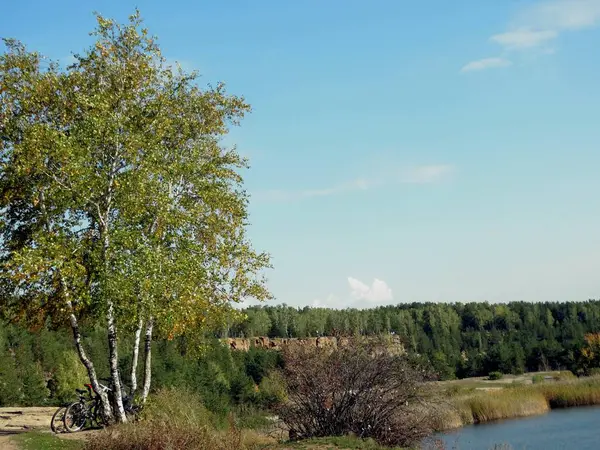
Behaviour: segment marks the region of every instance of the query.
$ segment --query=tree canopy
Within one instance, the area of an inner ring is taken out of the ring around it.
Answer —
[[[482,302],[464,303],[409,303],[366,309],[297,308],[285,305],[252,307],[244,310],[247,318],[223,330],[222,336],[245,337],[266,335],[270,337],[296,337],[344,335],[374,335],[394,333],[402,339],[407,350],[427,356],[438,373],[445,378],[487,375],[491,370],[512,373],[550,369],[568,369],[576,372],[600,365],[597,334],[600,329],[600,300],[582,302],[550,302],[546,303],[514,302],[503,304]],[[587,349],[587,353],[582,355],[582,349]]]
[[[227,94],[223,84],[200,89],[196,74],[170,68],[136,12],[124,26],[98,15],[94,45],[75,57],[75,63],[64,69],[14,40],[5,40],[7,51],[0,56],[0,231],[2,241],[0,275],[5,291],[3,297],[13,312],[35,324],[50,318],[58,324],[69,320],[77,343],[78,323],[82,320],[104,320],[111,346],[109,360],[113,384],[119,388],[117,330],[132,331],[146,323],[168,337],[219,323],[234,313],[230,303],[249,297],[264,299],[271,297],[260,274],[270,265],[268,255],[255,251],[246,236],[248,196],[243,188],[241,172],[248,164],[233,148],[224,148],[221,138],[251,110],[244,98]],[[80,345],[78,351],[94,384],[94,368]]]

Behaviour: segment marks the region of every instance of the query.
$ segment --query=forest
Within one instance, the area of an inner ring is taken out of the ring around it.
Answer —
[[[570,370],[577,374],[587,373],[600,365],[599,352],[590,352],[590,336],[600,331],[600,300],[591,300],[583,302],[541,303],[519,302],[505,304],[475,303],[460,304],[416,303],[365,309],[296,308],[284,305],[251,307],[244,310],[242,318],[219,331],[206,332],[199,349],[197,337],[155,338],[153,344],[154,389],[173,387],[192,389],[201,395],[208,408],[221,415],[240,404],[252,404],[262,409],[277,401],[279,385],[269,374],[282,363],[277,352],[254,348],[248,352],[231,350],[215,338],[264,336],[275,337],[298,337],[344,335],[383,335],[393,333],[400,337],[409,353],[421,356],[442,379],[448,379],[487,375],[491,372],[518,373],[542,370]],[[72,397],[74,389],[86,383],[87,375],[74,349],[70,332],[63,328],[54,329],[50,323],[32,332],[23,324],[2,321],[0,325],[0,405],[27,404],[35,405],[61,403]],[[87,326],[82,328],[83,342],[94,360],[106,361],[109,350],[104,328]],[[119,365],[121,373],[127,374],[131,363],[132,339],[122,339]],[[98,377],[108,377],[110,368],[106,365],[98,365]]]
[[[266,409],[277,400],[279,386],[269,373],[281,365],[280,355],[276,352],[255,348],[247,352],[232,352],[217,339],[206,338],[201,350],[182,337],[171,340],[156,340],[153,344],[153,358],[152,363],[154,391],[164,388],[176,388],[193,391],[201,396],[205,406],[219,417],[223,418],[235,407],[242,404]],[[55,405],[74,400],[75,390],[89,382],[85,368],[80,362],[72,342],[72,337],[68,330],[44,328],[34,332],[18,325],[0,321],[0,406],[24,405],[29,406]],[[106,360],[109,351],[103,328],[82,328],[84,343],[90,350],[90,357],[101,361]],[[125,382],[131,366],[131,357],[125,351],[119,361],[119,367]],[[98,364],[98,376],[102,379],[108,378],[110,374],[108,365]],[[123,339],[120,345],[123,350],[129,350],[134,345],[131,340]]]
[[[482,302],[445,304],[441,303],[413,303],[367,309],[296,308],[284,305],[251,307],[245,310],[246,320],[231,325],[220,332],[221,337],[267,336],[272,337],[300,337],[332,335],[373,335],[393,333],[401,337],[407,350],[427,357],[442,379],[447,379],[486,375],[494,371],[517,374],[530,371],[567,369],[576,373],[586,370],[587,359],[581,353],[586,343],[585,335],[600,331],[600,300],[591,300],[583,302],[548,302],[544,303],[516,302],[501,304]]]

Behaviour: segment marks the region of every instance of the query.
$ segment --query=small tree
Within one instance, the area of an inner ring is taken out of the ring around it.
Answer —
[[[591,369],[600,367],[600,332],[596,333],[589,333],[584,336],[585,343],[583,348],[581,349],[580,366],[584,373],[589,373]]]
[[[351,433],[364,438],[372,438],[384,445],[408,446],[428,435],[432,430],[432,411],[430,407],[425,381],[432,377],[429,373],[406,355],[393,354],[382,344],[356,342],[349,346],[332,350],[305,346],[284,348],[284,376],[289,400],[279,411],[280,417],[289,429],[291,439],[342,435]]]
[[[39,322],[51,317],[55,323],[69,323],[80,360],[85,366],[94,390],[102,396],[104,418],[125,421],[118,361],[118,333],[135,332],[134,363],[130,374],[133,391],[137,386],[136,371],[139,342],[145,329],[145,374],[143,399],[150,389],[150,354],[153,332],[167,337],[216,325],[234,313],[230,303],[249,297],[264,299],[269,297],[260,271],[269,266],[268,255],[254,252],[245,235],[248,199],[238,170],[248,166],[235,150],[222,148],[221,137],[251,109],[243,98],[227,95],[222,84],[202,90],[196,85],[197,74],[171,70],[153,39],[142,26],[137,11],[124,26],[99,16],[95,44],[81,55],[75,55],[75,63],[65,70],[13,40],[4,40],[8,51],[0,56],[0,273],[5,303],[20,317]],[[88,356],[82,342],[80,324],[82,320],[102,321],[107,331],[110,375],[115,396],[114,411],[99,386],[94,363]]]

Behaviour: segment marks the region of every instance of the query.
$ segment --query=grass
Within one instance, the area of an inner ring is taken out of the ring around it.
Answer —
[[[236,418],[233,414],[226,418],[218,417],[205,408],[199,396],[195,393],[179,389],[163,389],[154,395],[144,409],[143,421],[110,427],[95,434],[85,443],[84,450],[161,450],[165,449],[180,450],[254,450],[270,448],[277,444],[277,440],[255,430],[244,428],[250,426],[257,428],[272,426],[272,422],[262,417],[259,411],[247,409],[241,412],[245,415]]]
[[[362,439],[352,436],[340,436],[338,437],[316,438],[290,443],[285,443],[275,447],[269,447],[268,450],[282,449],[315,450],[327,450],[331,449],[340,450],[344,449],[347,450],[353,449],[362,450],[403,450],[399,447],[393,448],[380,446],[373,439]]]
[[[14,440],[22,450],[132,450],[193,449],[214,450],[308,450],[347,449],[384,450],[374,441],[348,436],[313,439],[296,442],[283,442],[285,436],[281,433],[275,435],[273,422],[265,417],[262,411],[246,408],[227,418],[217,417],[205,408],[197,394],[179,390],[163,390],[152,397],[145,410],[144,420],[138,423],[115,426],[96,433],[86,442],[61,440],[48,433],[32,432],[15,436]],[[485,382],[473,380],[461,383],[439,384],[439,396],[447,399],[440,408],[435,428],[441,431],[470,424],[542,414],[553,408],[594,405],[600,404],[600,377],[578,378],[562,375],[558,381],[538,381],[535,385],[512,381],[506,384],[493,383],[494,390],[482,390],[480,385]]]
[[[54,435],[46,432],[34,431],[16,435],[12,438],[13,442],[22,450],[82,450],[82,443],[74,440],[66,440],[60,439]]]
[[[441,409],[436,426],[437,430],[444,430],[459,427],[463,425],[542,414],[554,408],[596,405],[600,405],[600,377],[583,378],[579,379],[563,375],[558,381],[540,382],[533,384],[513,384],[494,390],[483,390],[475,388],[468,384],[462,385],[452,385],[442,391],[450,398]]]
[[[230,450],[234,449],[245,450],[253,450],[259,448],[258,446],[244,441],[244,435],[241,431],[234,429],[224,432],[204,427],[195,427],[188,424],[164,424],[150,421],[133,424],[127,424],[111,427],[96,434],[86,442],[84,448],[88,450],[160,450],[164,449],[181,450]]]

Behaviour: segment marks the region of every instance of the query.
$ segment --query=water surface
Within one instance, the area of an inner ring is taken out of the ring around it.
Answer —
[[[469,426],[434,436],[443,440],[447,450],[455,449],[462,450],[487,450],[493,448],[495,444],[509,444],[512,450],[561,450],[565,449],[582,450],[600,450],[600,407],[581,407],[553,410],[544,415]]]

